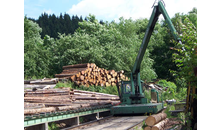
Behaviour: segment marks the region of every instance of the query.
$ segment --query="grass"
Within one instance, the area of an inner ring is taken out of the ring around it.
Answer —
[[[71,82],[66,82],[62,83],[64,82],[60,82],[56,84],[55,88],[65,87],[69,87],[69,88],[81,90],[88,91],[97,92],[109,94],[118,95],[117,87],[115,86],[101,87],[103,86],[88,86],[90,87],[82,86],[78,86]]]
[[[65,83],[61,82],[58,82],[55,87],[55,88],[66,87],[72,88],[73,84],[72,82],[63,82]]]

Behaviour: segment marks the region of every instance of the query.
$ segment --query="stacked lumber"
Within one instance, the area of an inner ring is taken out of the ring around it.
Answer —
[[[31,91],[26,90],[24,94],[25,94],[25,97],[38,97],[38,96],[42,97],[43,95],[43,97],[50,96],[57,96],[61,95],[59,96],[64,95],[70,95],[70,90],[66,89],[47,89],[49,90],[44,91],[46,90]]]
[[[40,89],[34,91],[26,90],[25,89],[24,100],[24,115],[30,115],[42,113],[47,112],[55,112],[62,111],[79,109],[83,108],[92,107],[110,104],[114,105],[119,103],[119,97],[115,95],[107,94],[102,93],[85,91],[79,90],[75,90],[67,88],[60,88],[56,89]]]
[[[160,113],[158,114],[152,115],[148,117],[145,121],[145,122],[147,126],[144,130],[164,130],[165,126],[169,121],[169,119],[167,117],[166,113]]]
[[[91,85],[98,86],[116,86],[116,83],[122,80],[128,80],[128,78],[124,75],[124,71],[122,70],[118,72],[117,72],[114,70],[107,70],[103,68],[100,68],[93,63],[87,63],[85,64],[79,64],[73,65],[63,66],[63,72],[60,74],[56,74],[55,77],[60,78],[70,78],[72,82],[77,83],[75,84],[81,86],[79,85],[87,86],[87,87]]]
[[[24,87],[25,89],[30,88],[45,88],[45,89],[49,88],[53,88],[57,85],[55,84],[58,83],[58,78],[43,78],[45,79],[30,80],[24,80]]]

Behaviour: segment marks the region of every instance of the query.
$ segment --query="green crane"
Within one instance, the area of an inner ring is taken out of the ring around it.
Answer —
[[[154,29],[156,23],[160,15],[161,14],[162,14],[170,29],[175,40],[181,42],[181,39],[178,38],[176,31],[166,10],[165,9],[164,4],[162,0],[160,0],[157,2],[155,0],[154,6],[144,37],[140,48],[134,65],[131,74],[130,81],[121,81],[121,84],[119,88],[119,83],[117,84],[119,96],[121,101],[120,105],[114,106],[112,107],[111,112],[113,115],[118,114],[133,114],[152,113],[156,113],[162,109],[163,109],[163,103],[159,103],[159,99],[157,90],[152,90],[151,93],[155,93],[156,97],[156,103],[147,103],[147,98],[145,98],[142,89],[143,87],[141,83],[140,74],[140,69],[141,63],[151,36]],[[156,6],[155,3],[156,3],[158,4]]]

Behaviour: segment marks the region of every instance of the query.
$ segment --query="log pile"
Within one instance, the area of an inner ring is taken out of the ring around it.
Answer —
[[[30,88],[38,88],[38,89],[42,88],[46,89],[50,88],[54,88],[59,81],[58,82],[58,78],[42,78],[44,79],[30,80],[24,80],[24,87],[25,89]]]
[[[117,72],[114,70],[107,70],[103,68],[100,68],[93,63],[88,63],[84,64],[79,64],[73,65],[63,66],[63,72],[60,74],[56,74],[55,77],[60,78],[70,78],[73,83],[74,81],[77,85],[81,85],[89,87],[90,85],[99,86],[116,86],[116,83],[122,80],[128,80],[128,78],[124,75],[124,71],[122,70],[118,72]]]
[[[169,119],[167,117],[166,113],[160,113],[158,114],[152,115],[148,117],[145,121],[145,122],[147,126],[144,130],[164,130],[165,126],[169,121]]]
[[[98,106],[110,104],[114,105],[118,103],[119,103],[119,97],[115,95],[101,93],[78,90],[75,90],[67,88],[60,88],[58,89],[50,89],[42,90],[44,89],[39,89],[35,91],[25,90],[24,99],[24,115],[29,115],[42,113],[47,112],[53,112],[71,110],[83,108]]]

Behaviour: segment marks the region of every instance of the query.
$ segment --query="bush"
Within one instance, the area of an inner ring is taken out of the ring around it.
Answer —
[[[168,87],[167,91],[163,92],[163,100],[170,99],[176,99],[177,101],[178,102],[186,98],[187,92],[187,88],[185,88],[181,86],[182,87],[177,87],[175,83],[168,81],[164,80],[160,80],[158,83],[159,85],[165,88],[166,87]],[[177,92],[177,88],[179,89]]]
[[[175,91],[173,92],[176,92],[177,88],[176,84],[172,82],[164,80],[160,80],[158,83],[159,85],[165,88],[166,87],[171,88]]]
[[[58,128],[55,122],[51,122],[53,123],[49,123],[48,128],[50,130],[59,130],[59,126]]]

